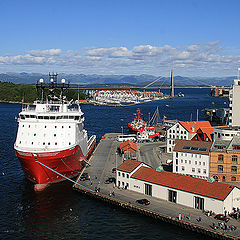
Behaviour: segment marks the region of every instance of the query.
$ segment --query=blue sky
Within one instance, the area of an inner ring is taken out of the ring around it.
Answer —
[[[168,75],[172,68],[177,75],[188,76],[224,76],[237,75],[237,70],[240,65],[240,31],[239,22],[240,1],[236,0],[207,0],[143,0],[57,0],[40,1],[26,0],[1,0],[0,5],[0,72],[46,72],[53,71],[71,73],[96,74],[138,74]]]

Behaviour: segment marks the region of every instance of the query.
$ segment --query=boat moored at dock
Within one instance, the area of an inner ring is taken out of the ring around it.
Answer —
[[[18,130],[16,140],[14,145],[15,153],[19,160],[26,177],[35,184],[35,189],[40,190],[44,188],[49,184],[65,180],[64,176],[70,178],[77,176],[83,167],[87,158],[89,157],[93,150],[96,142],[96,136],[94,135],[88,139],[87,131],[84,128],[84,117],[79,104],[75,104],[72,100],[68,102],[64,94],[65,90],[70,86],[62,79],[61,83],[57,83],[57,74],[49,74],[50,78],[50,83],[44,83],[43,79],[38,80],[36,87],[41,96],[40,100],[36,100],[33,104],[23,106],[22,110],[19,114],[18,123]]]

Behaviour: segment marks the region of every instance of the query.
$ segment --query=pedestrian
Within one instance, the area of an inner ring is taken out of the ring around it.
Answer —
[[[115,195],[114,190],[113,189],[112,194],[114,197]]]
[[[182,216],[180,212],[178,217],[180,221],[181,220],[181,216]]]
[[[188,217],[189,221],[191,218],[191,214],[189,214]]]
[[[90,181],[90,185],[92,185],[92,181]]]
[[[182,216],[182,221],[184,218],[184,214],[182,214],[181,218]]]

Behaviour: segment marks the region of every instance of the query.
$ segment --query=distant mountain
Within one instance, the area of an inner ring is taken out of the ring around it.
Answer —
[[[91,75],[77,74],[71,74],[59,73],[58,79],[64,78],[68,81],[73,84],[89,85],[90,84],[111,84],[115,83],[120,84],[125,84],[123,83],[129,84],[140,85],[144,86],[154,81],[158,77],[151,75],[144,74],[140,75],[99,75],[95,74]],[[208,86],[212,85],[223,86],[229,86],[233,84],[233,81],[236,77],[233,76],[229,77],[215,78],[211,77],[207,78],[199,77],[190,77],[174,76],[174,82],[176,86]],[[11,82],[17,84],[35,84],[38,79],[42,78],[48,81],[48,75],[37,73],[28,73],[24,72],[20,73],[14,73],[10,72],[5,74],[0,74],[0,82]],[[163,86],[170,85],[170,77],[163,77],[158,81],[150,86]]]

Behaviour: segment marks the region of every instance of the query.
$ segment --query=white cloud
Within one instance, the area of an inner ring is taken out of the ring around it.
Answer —
[[[163,71],[168,72],[173,67],[177,73],[178,69],[182,75],[192,72],[193,75],[203,75],[208,76],[208,74],[214,75],[225,74],[234,74],[233,71],[239,67],[240,61],[240,56],[234,56],[221,54],[223,48],[218,40],[214,42],[197,43],[188,46],[178,47],[174,47],[167,45],[160,46],[144,45],[135,46],[131,49],[124,46],[107,48],[97,48],[79,49],[79,51],[69,50],[64,52],[60,49],[32,50],[27,51],[26,54],[11,56],[0,56],[0,63],[2,67],[6,66],[13,71],[15,66],[22,66],[34,69],[36,66],[44,68],[63,68],[73,72],[86,73],[103,73],[107,74],[111,71],[117,74],[142,74],[144,73],[156,75],[162,74]]]

